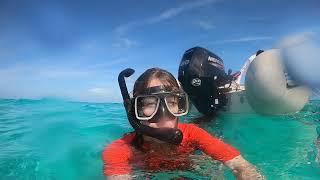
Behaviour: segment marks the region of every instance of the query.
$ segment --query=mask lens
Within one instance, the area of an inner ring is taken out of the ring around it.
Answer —
[[[159,98],[151,95],[152,96],[138,96],[136,99],[136,107],[135,105],[136,110],[136,114],[138,119],[143,120],[148,120],[152,118],[155,114],[157,111],[159,103]]]
[[[182,93],[180,94],[171,94],[166,96],[165,99],[166,104],[168,109],[173,115],[177,116],[181,116],[187,114],[188,110],[188,99],[186,95]]]

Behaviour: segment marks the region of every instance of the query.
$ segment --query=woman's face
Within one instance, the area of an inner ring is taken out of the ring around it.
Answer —
[[[155,123],[153,123],[145,122],[144,124],[154,128],[177,128],[178,120],[178,118],[177,117],[169,116],[164,116],[163,118],[162,116],[160,120],[159,118],[159,122]],[[151,80],[147,87],[148,88],[158,86],[164,85],[163,84],[159,79],[155,78]],[[178,111],[178,105],[174,103],[176,101],[173,99],[168,98],[168,105],[171,106],[171,109],[177,109]],[[147,112],[148,110],[148,108],[146,108],[144,113],[147,114],[151,112]]]

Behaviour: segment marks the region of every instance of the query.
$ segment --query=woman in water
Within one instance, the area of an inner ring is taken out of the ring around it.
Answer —
[[[135,169],[142,169],[147,172],[179,170],[187,170],[192,168],[192,163],[189,158],[196,150],[200,150],[212,158],[221,162],[232,170],[233,174],[239,179],[256,179],[263,178],[256,169],[256,168],[243,158],[238,150],[216,138],[204,130],[193,124],[187,124],[179,123],[179,116],[186,115],[188,111],[188,98],[172,74],[164,70],[157,68],[152,68],[144,72],[137,80],[134,85],[133,94],[133,98],[124,98],[125,104],[130,104],[126,108],[128,114],[128,118],[135,131],[126,135],[110,144],[104,150],[102,156],[104,163],[104,175],[109,179],[131,179]]]

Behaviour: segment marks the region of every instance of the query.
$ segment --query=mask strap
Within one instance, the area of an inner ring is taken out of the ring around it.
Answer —
[[[184,91],[181,85],[181,84],[177,78],[175,78],[172,74],[173,79],[174,78],[178,85],[179,90],[180,90]]]

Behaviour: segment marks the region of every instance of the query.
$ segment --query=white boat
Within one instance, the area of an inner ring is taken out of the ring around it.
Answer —
[[[287,72],[279,49],[272,49],[265,51],[260,50],[249,58],[238,73],[232,74],[230,69],[227,74],[224,71],[224,65],[222,59],[205,48],[195,47],[186,51],[181,61],[179,69],[179,74],[178,78],[184,89],[188,94],[195,107],[202,113],[210,116],[219,111],[225,110],[231,113],[249,113],[256,112],[262,114],[272,115],[294,113],[300,111],[308,101],[311,94],[308,88],[297,84],[292,80]]]

